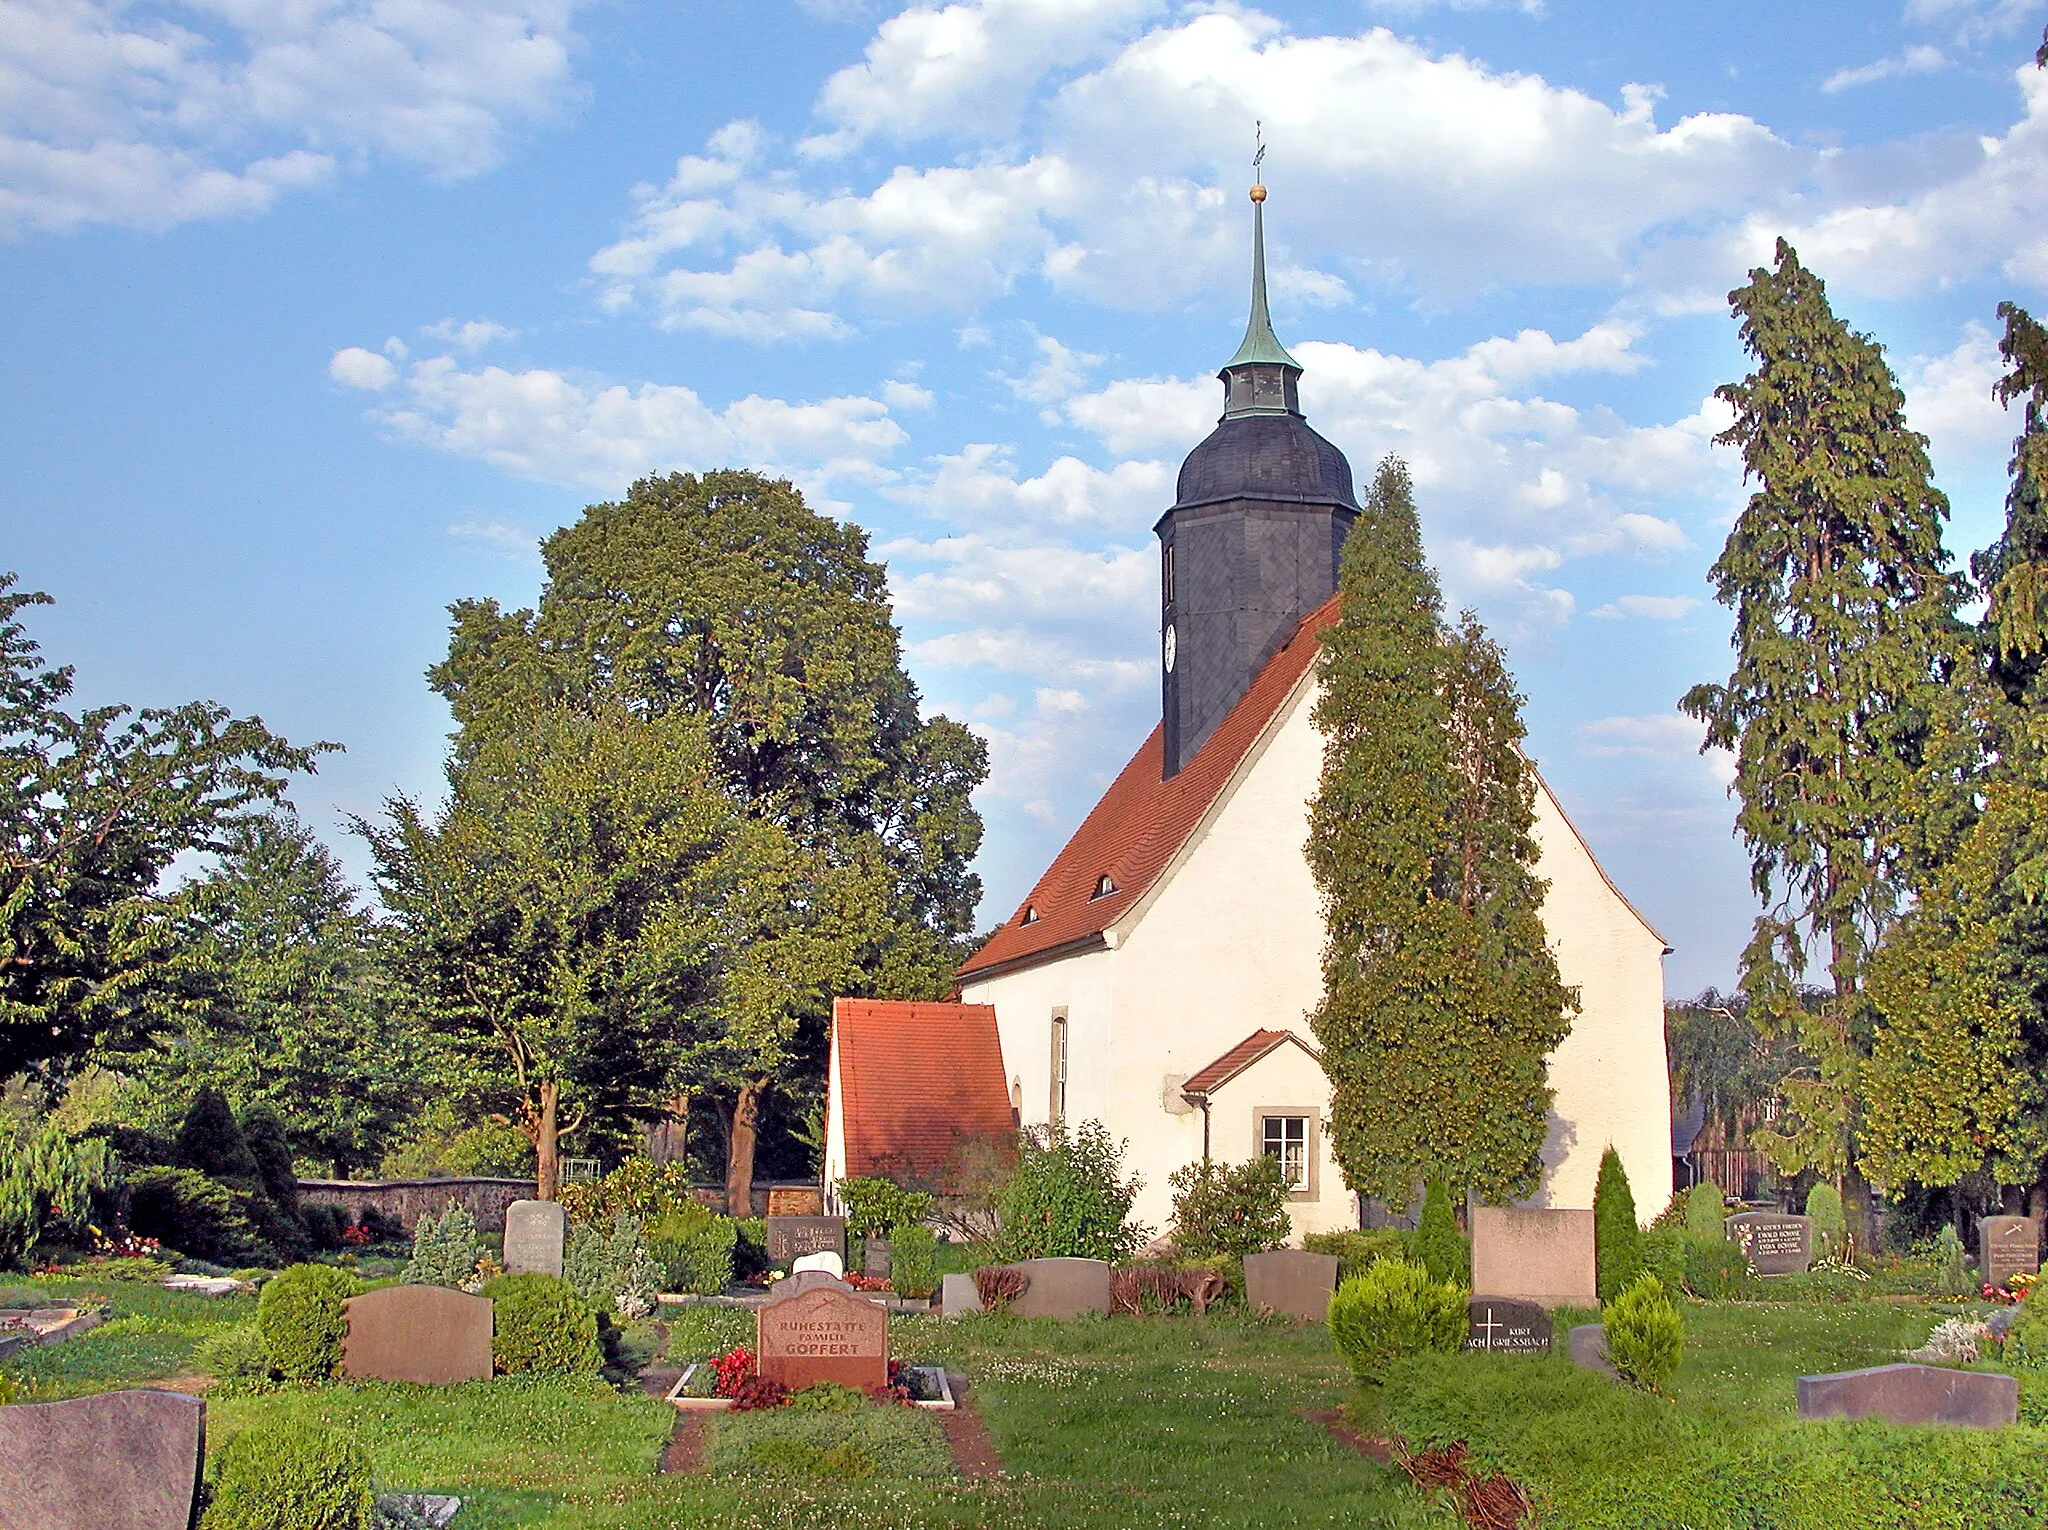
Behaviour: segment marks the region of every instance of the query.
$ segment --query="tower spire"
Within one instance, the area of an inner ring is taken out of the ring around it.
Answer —
[[[1298,413],[1293,382],[1303,369],[1281,344],[1273,330],[1268,305],[1263,216],[1266,188],[1255,180],[1249,192],[1254,209],[1254,227],[1251,305],[1247,328],[1238,350],[1217,374],[1226,386],[1225,419],[1257,414]],[[1256,176],[1266,151],[1261,138],[1253,163]]]

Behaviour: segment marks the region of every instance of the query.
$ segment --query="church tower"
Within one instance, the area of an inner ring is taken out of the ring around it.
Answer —
[[[1300,412],[1296,387],[1302,368],[1277,340],[1268,313],[1263,232],[1264,186],[1255,184],[1251,313],[1242,344],[1217,375],[1224,384],[1224,411],[1215,430],[1187,457],[1179,474],[1176,502],[1154,526],[1161,543],[1163,776],[1171,778],[1185,766],[1302,619],[1335,592],[1340,547],[1358,512],[1350,467],[1342,452],[1311,429]]]

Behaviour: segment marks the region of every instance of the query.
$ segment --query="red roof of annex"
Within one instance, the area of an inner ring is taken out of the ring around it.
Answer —
[[[848,1176],[915,1177],[941,1183],[954,1166],[962,1142],[976,1138],[1007,1138],[1015,1129],[993,1006],[942,1002],[906,1002],[839,998],[833,1002],[834,1040]]]

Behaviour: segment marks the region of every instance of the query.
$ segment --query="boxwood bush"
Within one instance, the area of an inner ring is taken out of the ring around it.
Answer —
[[[1655,1275],[1642,1275],[1608,1303],[1602,1315],[1609,1357],[1622,1379],[1649,1392],[1664,1392],[1682,1361],[1684,1326],[1674,1303]]]
[[[536,1273],[519,1273],[497,1277],[480,1292],[494,1302],[494,1360],[497,1371],[510,1374],[594,1375],[603,1361],[596,1313],[565,1279]]]
[[[302,1421],[260,1429],[234,1438],[214,1453],[208,1505],[199,1530],[368,1530],[372,1516],[371,1463],[366,1453],[350,1436],[330,1426]]]
[[[1462,1287],[1432,1280],[1427,1270],[1418,1265],[1383,1260],[1358,1277],[1343,1281],[1330,1300],[1327,1322],[1333,1340],[1361,1382],[1381,1382],[1390,1363],[1406,1355],[1459,1349],[1467,1332],[1468,1296]]]
[[[343,1270],[316,1264],[302,1264],[289,1267],[264,1285],[258,1301],[257,1327],[272,1365],[288,1381],[316,1381],[330,1379],[339,1369],[347,1326],[343,1303],[361,1289],[357,1279]]]

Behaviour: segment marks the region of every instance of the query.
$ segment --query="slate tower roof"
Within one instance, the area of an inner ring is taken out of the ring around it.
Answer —
[[[1340,546],[1358,512],[1350,467],[1343,454],[1310,427],[1300,412],[1297,384],[1302,368],[1277,340],[1268,312],[1263,227],[1264,187],[1255,185],[1251,311],[1242,345],[1220,371],[1226,404],[1216,429],[1184,460],[1175,504],[1154,527],[1162,545],[1162,778],[1178,775],[1307,615],[1335,593]]]

